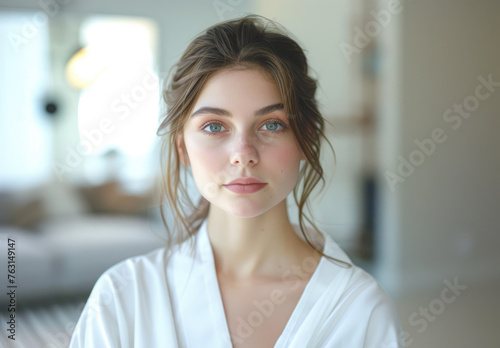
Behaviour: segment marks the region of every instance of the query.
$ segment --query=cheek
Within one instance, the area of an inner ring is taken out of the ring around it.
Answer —
[[[268,162],[272,167],[277,169],[278,175],[284,178],[288,178],[293,179],[294,173],[297,177],[300,166],[300,154],[299,150],[295,147],[291,146],[292,147],[286,147],[278,148],[271,152],[272,151],[267,152],[266,156],[268,156]]]
[[[223,160],[222,151],[217,151],[202,142],[196,141],[196,139],[186,139],[185,144],[190,163],[191,168],[196,184],[203,184],[221,170],[221,163]]]
[[[186,143],[186,150],[188,154],[190,161],[191,167],[196,168],[209,166],[214,162],[213,153],[207,149],[207,148],[196,143]]]

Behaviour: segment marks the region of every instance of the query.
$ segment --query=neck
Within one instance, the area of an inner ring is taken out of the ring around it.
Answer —
[[[228,214],[224,211],[212,205],[209,211],[207,225],[208,233],[213,250],[215,263],[218,274],[235,279],[246,279],[260,277],[281,277],[284,271],[302,262],[304,258],[315,255],[311,247],[296,235],[288,217],[286,199],[267,212],[258,216],[250,218],[243,218]]]

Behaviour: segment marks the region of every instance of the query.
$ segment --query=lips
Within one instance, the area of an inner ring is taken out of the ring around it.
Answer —
[[[257,192],[264,188],[268,184],[263,182],[258,179],[251,177],[243,177],[232,181],[229,183],[223,186],[229,190],[235,193],[240,194],[249,194]]]
[[[265,184],[265,183],[256,178],[252,177],[243,177],[236,179],[227,184],[228,185],[233,185],[238,184],[242,185],[255,184]]]

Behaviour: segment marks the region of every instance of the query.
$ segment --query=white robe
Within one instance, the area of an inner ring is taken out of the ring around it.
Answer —
[[[69,348],[90,347],[102,348],[109,347],[201,347],[228,348],[232,347],[215,269],[213,255],[205,221],[198,232],[198,240],[193,258],[188,240],[180,245],[167,261],[167,253],[165,248],[156,249],[148,254],[127,259],[107,270],[96,283],[77,324]],[[274,347],[347,347],[398,348],[400,327],[395,309],[391,300],[373,278],[357,266],[346,268],[322,257]],[[350,259],[329,236],[325,235],[324,253],[350,263]],[[301,237],[298,226],[294,225],[295,232]]]

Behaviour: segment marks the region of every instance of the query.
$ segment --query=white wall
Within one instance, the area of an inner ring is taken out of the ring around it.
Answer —
[[[0,12],[0,75],[2,80],[0,87],[0,190],[7,191],[28,189],[46,181],[50,177],[51,147],[51,123],[43,109],[45,93],[43,84],[49,64],[47,57],[48,43],[48,30],[42,30],[31,40],[31,44],[21,47],[13,44],[18,39],[12,35],[24,19],[23,13],[17,12],[8,16]]]
[[[389,241],[396,248],[385,261],[387,265],[397,262],[393,267],[399,272],[393,279],[393,285],[403,291],[442,284],[443,280],[458,277],[461,283],[470,284],[500,277],[500,255],[496,249],[500,242],[500,225],[497,220],[500,192],[497,180],[500,176],[499,135],[500,86],[480,103],[478,108],[460,124],[446,121],[442,115],[455,104],[463,104],[466,97],[474,95],[481,75],[486,78],[490,73],[500,85],[500,47],[497,42],[500,31],[500,3],[495,1],[409,1],[397,19],[398,25],[384,33],[385,57],[384,93],[380,110],[383,127],[379,131],[386,151],[381,154],[380,174],[389,171],[398,174],[399,154],[408,160],[412,152],[419,149],[414,140],[432,137],[433,129],[440,128],[447,139],[436,147],[404,182],[396,184],[394,192],[390,191],[387,182],[383,199],[385,210],[383,224],[390,229],[391,237]]]
[[[157,20],[160,26],[161,33],[160,38],[161,61],[160,70],[166,72],[172,63],[179,58],[189,41],[197,34],[207,27],[217,22],[247,13],[251,8],[251,3],[244,1],[229,1],[225,0],[209,1],[198,0],[174,1],[153,0],[142,2],[111,0],[104,1],[94,0],[40,0],[36,1],[24,0],[0,0],[0,9],[28,9],[42,12],[52,17],[56,16],[63,12],[76,13],[142,16]]]

